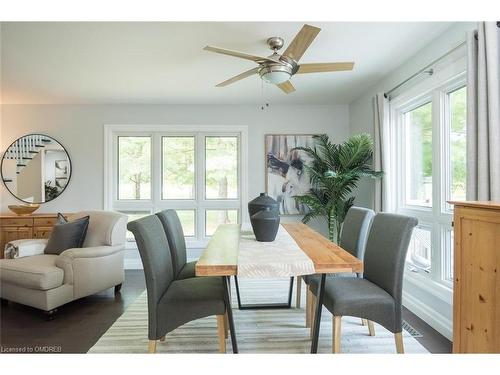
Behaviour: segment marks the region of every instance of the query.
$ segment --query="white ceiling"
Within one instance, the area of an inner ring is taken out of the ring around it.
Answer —
[[[207,44],[260,55],[270,54],[265,42],[268,37],[281,35],[285,40],[285,48],[302,26],[299,22],[234,23],[172,22],[37,23],[1,23],[1,69],[2,103],[67,103],[208,104],[230,104],[263,103],[261,78],[254,76],[224,88],[215,88],[215,84],[255,66],[252,62],[201,50]],[[287,96],[275,87],[264,84],[264,101],[279,104],[347,104],[435,38],[452,24],[448,22],[380,23],[353,22],[309,23],[323,29],[303,57],[300,62],[356,61],[353,72],[322,73],[293,76],[292,81],[298,91]]]

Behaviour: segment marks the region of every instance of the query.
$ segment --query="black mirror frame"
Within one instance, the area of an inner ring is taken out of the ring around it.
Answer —
[[[14,140],[6,149],[2,155],[2,158],[0,162],[0,175],[2,182],[6,189],[13,197],[22,202],[29,204],[44,204],[52,201],[56,199],[65,192],[71,180],[73,168],[73,164],[72,163],[71,158],[65,146],[55,138],[51,136],[45,134],[39,133],[31,133],[22,136]],[[70,169],[69,173],[68,180],[65,187],[58,196],[50,200],[43,202],[28,202],[21,199],[14,194],[9,188],[6,183],[4,179],[3,172],[3,164],[6,154],[10,147],[14,146],[14,143],[23,138],[29,136],[33,135],[39,135],[50,138],[59,144],[64,150],[68,158]]]

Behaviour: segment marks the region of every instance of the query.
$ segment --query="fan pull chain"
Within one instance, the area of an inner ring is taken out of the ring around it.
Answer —
[[[264,82],[265,81],[261,80],[261,99],[263,103],[264,101]],[[266,102],[264,106],[264,103],[261,107],[261,110],[263,110],[267,107],[269,107],[269,103]]]

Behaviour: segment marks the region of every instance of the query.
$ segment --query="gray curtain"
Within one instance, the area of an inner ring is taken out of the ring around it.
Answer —
[[[500,30],[495,22],[479,22],[477,31],[469,33],[467,38],[468,52],[467,81],[467,200],[493,200],[500,201],[500,50]]]
[[[387,211],[391,211],[390,197],[389,193],[391,173],[390,158],[391,147],[390,136],[389,109],[389,102],[384,93],[379,93],[373,98],[374,118],[374,169],[377,171],[383,171],[385,176],[375,181],[374,209],[376,212]]]

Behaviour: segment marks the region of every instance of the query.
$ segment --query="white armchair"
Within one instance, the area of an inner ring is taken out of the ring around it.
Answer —
[[[57,307],[74,300],[99,292],[108,288],[115,287],[115,291],[119,291],[124,278],[123,262],[125,243],[127,216],[119,213],[102,211],[86,211],[78,213],[69,218],[71,220],[90,215],[89,225],[84,243],[82,248],[67,249],[59,255],[43,254],[0,260],[0,296],[3,300],[16,302],[44,310],[51,317]]]

